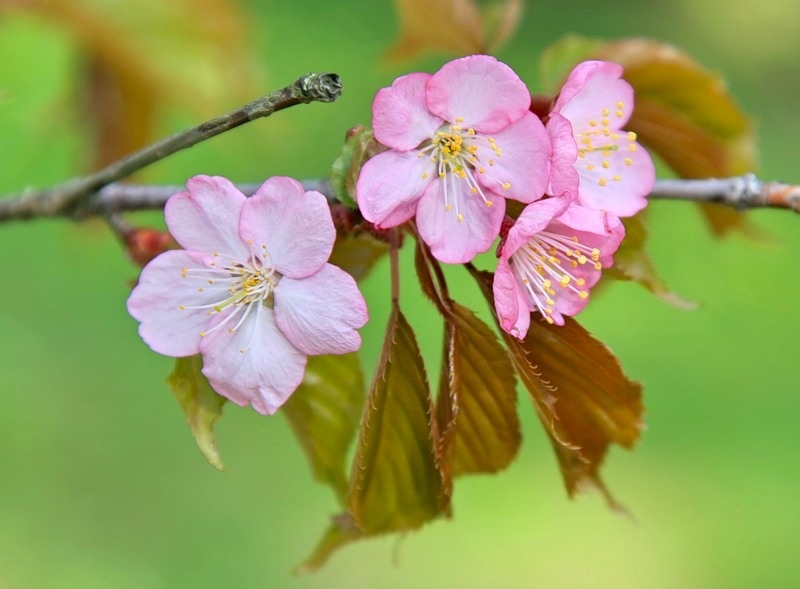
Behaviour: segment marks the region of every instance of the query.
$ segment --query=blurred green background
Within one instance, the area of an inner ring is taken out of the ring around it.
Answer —
[[[0,267],[4,268],[0,325],[0,588],[385,587],[531,588],[536,587],[786,587],[798,582],[800,525],[800,408],[798,366],[800,219],[788,212],[760,211],[751,216],[769,238],[761,245],[740,236],[714,242],[693,206],[661,201],[652,206],[652,251],[662,275],[677,292],[702,304],[694,313],[669,307],[632,284],[615,284],[594,299],[581,322],[615,351],[629,375],[644,382],[648,429],[634,452],[611,450],[604,477],[636,521],[610,514],[597,493],[568,501],[551,451],[527,397],[519,397],[525,439],[518,459],[505,473],[457,481],[453,521],[439,521],[409,536],[373,539],[346,547],[315,575],[295,576],[290,571],[308,555],[337,505],[327,489],[316,485],[284,419],[229,406],[218,428],[218,442],[228,471],[220,474],[204,462],[165,383],[172,360],[154,355],[139,339],[124,304],[137,271],[102,224],[47,220],[0,225]],[[333,105],[299,106],[172,157],[138,176],[141,181],[179,184],[194,173],[223,174],[243,182],[278,174],[304,178],[324,176],[348,126],[369,122],[373,92],[413,68],[432,72],[451,56],[437,55],[398,65],[380,61],[398,31],[393,5],[387,1],[239,0],[249,36],[240,39],[252,63],[236,54],[211,55],[203,27],[231,24],[214,16],[214,0],[196,0],[196,19],[166,14],[173,4],[88,0],[52,4],[93,9],[109,31],[123,23],[136,36],[140,63],[158,62],[160,80],[172,89],[157,97],[156,134],[170,133],[286,84],[308,71],[337,71],[344,79],[344,97]],[[731,90],[759,126],[762,177],[800,183],[797,163],[800,5],[791,0],[738,2],[677,0],[650,2],[528,1],[520,32],[497,54],[535,88],[539,51],[567,32],[610,38],[645,36],[675,43],[712,69],[724,72]],[[0,194],[50,185],[83,171],[92,161],[79,76],[86,64],[80,37],[49,9],[42,12],[0,11]],[[366,367],[375,360],[389,302],[385,264],[363,284],[373,319],[364,332]],[[403,304],[430,355],[439,349],[438,332],[424,332],[437,321],[408,276]],[[473,287],[465,280],[462,300],[486,312]],[[229,82],[236,69],[249,73],[240,85]],[[159,215],[144,215],[143,221],[159,223]]]

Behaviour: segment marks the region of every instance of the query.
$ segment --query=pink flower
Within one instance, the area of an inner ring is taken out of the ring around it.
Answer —
[[[563,315],[575,315],[588,304],[589,291],[599,280],[602,268],[612,266],[614,254],[624,236],[624,227],[618,218],[607,213],[573,204],[568,197],[555,197],[538,201],[527,206],[509,231],[502,247],[493,284],[495,306],[503,329],[523,340],[530,326],[530,313],[537,310],[549,324],[564,325]]]
[[[553,107],[548,125],[562,125],[565,118],[571,124],[578,150],[575,166],[580,177],[578,203],[586,207],[607,211],[618,216],[631,216],[647,206],[647,198],[655,180],[655,170],[650,156],[636,141],[636,133],[621,130],[632,113],[634,100],[632,87],[621,76],[624,69],[619,64],[600,61],[586,61],[576,66],[569,75]]]
[[[391,149],[368,160],[361,171],[356,190],[359,207],[364,217],[380,228],[394,227],[415,217],[419,233],[437,259],[449,263],[463,263],[489,248],[497,236],[505,213],[505,197],[528,203],[541,197],[548,184],[547,163],[549,152],[549,140],[542,124],[529,110],[530,96],[526,86],[509,67],[489,56],[477,55],[450,61],[434,74],[414,73],[397,78],[391,87],[380,89],[373,103],[373,126],[376,139]]]
[[[336,236],[325,196],[317,192],[306,192],[298,181],[284,177],[272,177],[249,199],[223,177],[196,176],[187,182],[187,191],[172,196],[165,206],[165,218],[172,236],[186,249],[168,251],[155,258],[143,270],[127,304],[130,314],[141,322],[139,333],[146,343],[157,353],[177,357],[203,354],[203,372],[217,393],[242,406],[249,404],[260,413],[273,414],[301,383],[308,355],[339,354],[356,351],[362,342],[356,330],[367,322],[367,307],[351,275],[327,263]]]

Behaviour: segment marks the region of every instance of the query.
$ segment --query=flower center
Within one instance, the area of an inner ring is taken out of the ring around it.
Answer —
[[[493,202],[486,194],[477,179],[481,175],[486,174],[486,169],[495,165],[495,159],[502,156],[501,150],[493,138],[483,136],[470,127],[465,129],[462,125],[464,119],[458,116],[455,123],[443,125],[431,138],[423,144],[418,152],[418,157],[428,156],[435,165],[438,178],[443,181],[444,202],[446,212],[455,209],[458,220],[463,222],[463,218],[458,197],[465,185],[469,193],[479,196],[487,207],[493,206]],[[512,186],[507,182],[498,182],[501,189],[508,190]],[[421,175],[423,179],[427,179],[429,175],[427,171]]]
[[[234,325],[227,330],[232,334],[242,324],[253,308],[259,313],[262,307],[272,308],[274,304],[274,290],[280,280],[281,276],[269,262],[269,253],[265,244],[261,246],[261,252],[257,256],[252,243],[247,243],[250,248],[250,255],[244,262],[229,258],[227,262],[219,263],[220,254],[215,252],[214,258],[207,267],[197,268],[184,268],[181,274],[181,278],[198,282],[197,291],[207,295],[216,302],[196,306],[180,305],[179,309],[205,309],[210,317],[229,308],[234,309],[222,321],[208,331],[199,332],[201,337],[231,322],[234,318],[238,318]],[[210,292],[219,296],[209,296]]]
[[[570,236],[544,231],[537,234],[511,256],[510,262],[517,279],[524,287],[529,297],[549,324],[554,322],[551,316],[555,310],[556,300],[560,291],[565,293],[569,292],[582,299],[588,298],[585,279],[580,275],[586,273],[583,267],[587,265],[594,270],[602,270],[602,265],[599,261],[601,254],[600,249],[590,247],[581,243],[577,235]]]
[[[607,186],[609,180],[617,182],[622,180],[622,176],[619,172],[619,165],[613,171],[611,159],[613,154],[622,148],[621,141],[622,136],[619,131],[619,125],[615,120],[625,117],[625,104],[621,101],[617,101],[614,110],[608,107],[601,109],[599,118],[591,119],[587,128],[576,134],[576,141],[578,145],[578,159],[585,159],[584,166],[587,171],[594,172],[600,166],[601,170],[609,170],[610,176],[599,176],[598,183],[601,187]],[[631,153],[635,152],[638,147],[636,143],[637,135],[633,132],[623,132],[628,142],[627,151]],[[622,158],[625,167],[633,165],[633,160],[630,156]]]

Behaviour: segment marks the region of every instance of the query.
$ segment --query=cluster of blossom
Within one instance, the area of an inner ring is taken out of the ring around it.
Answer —
[[[509,67],[488,56],[471,56],[448,63],[433,75],[418,73],[403,76],[377,93],[372,110],[375,139],[389,148],[363,164],[355,194],[363,216],[379,228],[393,227],[415,219],[418,232],[436,258],[445,263],[467,263],[502,237],[494,283],[495,304],[503,329],[524,339],[534,310],[550,323],[563,324],[563,315],[574,315],[586,305],[589,290],[599,279],[602,268],[609,266],[625,232],[619,217],[633,214],[645,207],[654,179],[653,163],[632,134],[621,130],[630,115],[634,96],[617,63],[582,62],[570,75],[544,122],[530,111],[531,97],[525,85]],[[203,354],[203,373],[216,392],[240,405],[250,405],[263,414],[273,414],[301,384],[308,355],[351,353],[361,346],[358,329],[367,322],[367,306],[351,275],[328,263],[336,235],[326,197],[287,177],[272,177],[249,199],[225,178],[197,176],[187,181],[187,191],[172,196],[164,207],[169,232],[184,249],[164,252],[145,267],[127,303],[130,314],[141,322],[139,334],[155,352],[176,357]],[[526,204],[515,220],[506,216],[506,198]]]
[[[612,62],[588,61],[574,67],[544,121],[531,112],[531,96],[526,86],[509,67],[489,56],[477,55],[451,61],[434,74],[415,73],[403,76],[378,92],[373,104],[373,128],[376,139],[390,149],[365,162],[357,184],[357,202],[365,218],[383,229],[415,219],[419,234],[436,258],[445,263],[467,263],[502,237],[494,283],[495,306],[503,329],[524,339],[534,310],[550,323],[563,324],[563,315],[574,315],[586,306],[590,288],[598,282],[603,267],[609,267],[625,232],[619,217],[632,215],[644,208],[655,178],[652,160],[636,141],[636,134],[622,130],[633,108],[633,88],[621,78],[622,67]],[[526,205],[515,221],[506,216],[506,198]]]
[[[141,322],[139,334],[154,351],[169,356],[180,357],[203,354],[203,372],[215,392],[242,406],[250,405],[261,414],[273,414],[300,385],[309,355],[352,353],[362,345],[358,329],[366,323],[368,316],[365,302],[352,276],[327,262],[336,237],[327,199],[317,191],[306,192],[298,181],[285,177],[270,177],[251,198],[247,198],[230,181],[221,177],[196,176],[187,182],[187,191],[171,196],[164,210],[169,232],[184,249],[163,252],[145,267],[127,303],[130,314]]]

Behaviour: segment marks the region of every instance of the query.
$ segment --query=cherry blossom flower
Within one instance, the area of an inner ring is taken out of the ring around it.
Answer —
[[[434,74],[414,73],[397,78],[391,86],[378,91],[373,104],[373,123],[375,138],[390,149],[368,160],[361,170],[356,190],[359,207],[364,217],[380,228],[394,227],[415,217],[419,233],[437,259],[449,263],[463,263],[489,248],[497,236],[505,213],[505,198],[528,203],[543,196],[548,182],[549,139],[541,122],[529,111],[530,95],[525,85],[508,66],[489,56],[477,55],[450,61]]]
[[[580,177],[578,203],[586,207],[603,210],[621,217],[630,216],[645,208],[648,202],[646,197],[652,189],[655,178],[654,165],[648,153],[636,141],[636,134],[622,130],[632,112],[634,101],[633,89],[621,76],[624,69],[617,63],[600,61],[586,61],[576,66],[569,75],[553,107],[548,125],[562,125],[565,118],[571,124],[578,151],[575,167]]]
[[[619,218],[607,213],[574,204],[569,197],[563,196],[541,200],[528,205],[510,229],[502,245],[493,284],[496,311],[503,329],[523,340],[529,328],[531,312],[538,311],[549,324],[564,325],[563,315],[575,315],[588,304],[589,291],[600,279],[602,268],[612,266],[614,254],[624,236],[624,228]]]
[[[196,176],[187,182],[187,191],[172,196],[165,206],[165,217],[170,233],[184,249],[168,251],[155,258],[143,270],[127,304],[130,314],[141,322],[139,333],[146,343],[157,353],[177,357],[203,354],[203,372],[216,392],[242,406],[250,405],[261,414],[273,414],[302,381],[308,355],[341,354],[357,350],[362,342],[356,329],[367,323],[366,305],[351,275],[327,263],[336,235],[325,196],[315,191],[305,192],[301,184],[292,178],[276,177],[268,179],[250,199],[223,177]]]

